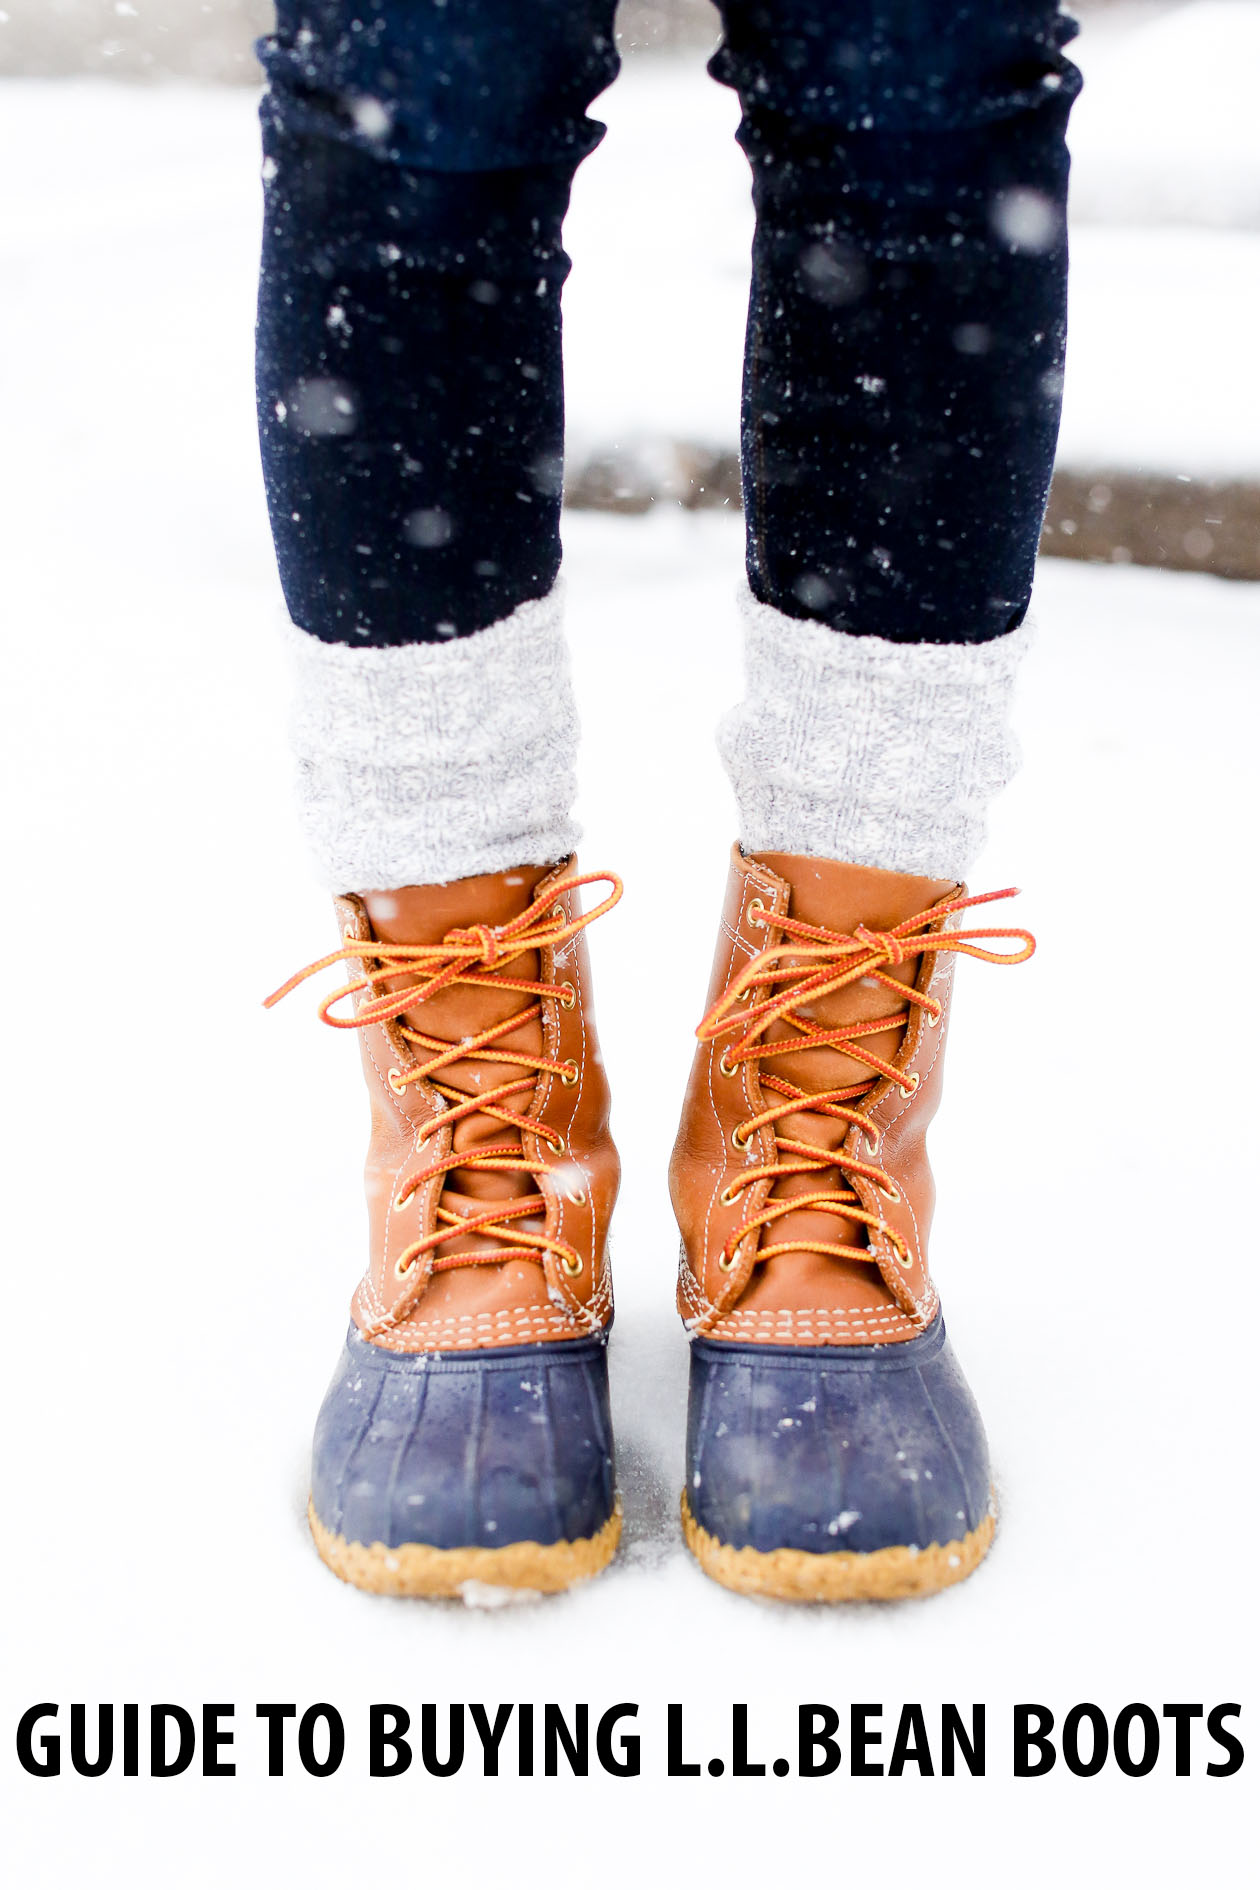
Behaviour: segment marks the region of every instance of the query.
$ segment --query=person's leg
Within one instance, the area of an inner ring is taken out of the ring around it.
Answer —
[[[722,734],[747,845],[826,854],[898,870],[962,877],[979,847],[985,804],[1011,767],[1005,717],[1053,462],[1061,397],[1066,305],[1066,121],[1080,78],[1061,50],[1075,28],[1051,0],[979,8],[949,0],[861,0],[840,10],[811,0],[727,0],[715,75],[739,88],[757,211],[743,409],[743,460],[748,533],[747,695]]]
[[[560,0],[523,12],[509,0],[469,0],[453,9],[431,0],[278,0],[276,32],[259,47],[269,83],[263,107],[266,197],[257,348],[258,411],[267,494],[282,584],[294,626],[295,721],[304,817],[321,872],[332,889],[428,881],[568,854],[576,726],[557,606],[563,439],[560,296],[569,265],[560,239],[573,171],[603,133],[585,109],[616,72],[611,0]]]
[[[301,807],[320,872],[337,899],[353,1026],[360,1031],[374,1124],[368,1166],[370,1253],[341,1366],[319,1416],[312,1469],[311,1527],[323,1558],[349,1581],[393,1593],[449,1593],[474,1580],[547,1590],[601,1568],[617,1545],[604,1347],[612,1302],[604,1241],[618,1177],[589,999],[571,811],[576,724],[556,592],[563,437],[559,295],[568,268],[560,233],[574,167],[601,135],[585,108],[615,73],[611,0],[460,0],[278,0],[276,33],[263,43],[266,216],[258,324],[258,404],[266,487],[291,629]]]
[[[740,90],[757,211],[742,423],[748,542],[744,695],[720,732],[740,816],[722,935],[671,1179],[685,1247],[678,1302],[695,1340],[685,1514],[688,1541],[708,1571],[732,1586],[804,1598],[925,1593],[969,1572],[992,1536],[984,1430],[948,1347],[926,1258],[932,1188],[923,1139],[937,1100],[952,956],[979,948],[962,880],[979,852],[988,802],[1014,763],[1006,721],[1054,452],[1064,347],[1066,116],[1079,81],[1061,51],[1073,29],[1048,0],[984,8],[944,1],[723,0],[725,38],[712,70]],[[1032,941],[1017,933],[1007,956],[1026,957]]]

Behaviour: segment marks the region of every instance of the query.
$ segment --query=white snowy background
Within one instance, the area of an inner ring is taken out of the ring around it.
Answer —
[[[250,321],[259,212],[253,102],[245,93],[12,80],[0,88],[0,229],[7,1012],[4,1139],[6,1236],[4,1724],[33,1700],[236,1702],[238,1779],[31,1781],[7,1760],[6,1850],[18,1885],[637,1884],[702,1876],[729,1883],[1241,1884],[1252,1861],[1248,1768],[1234,1781],[1172,1777],[1170,1749],[1150,1778],[1012,1780],[1004,1735],[1010,1702],[1253,1701],[1256,1555],[1253,1367],[1256,849],[1260,589],[1197,577],[1047,562],[1038,582],[1039,641],[1019,702],[1026,767],[997,810],[977,888],[1017,883],[1041,951],[1020,971],[965,967],[935,1156],[941,1188],[933,1264],[992,1438],[1004,1519],[992,1557],[970,1582],[929,1603],[806,1613],[725,1594],[688,1564],[675,1529],[686,1377],[664,1169],[706,974],[733,813],[708,732],[738,688],[732,597],[742,561],[739,521],[660,508],[643,521],[571,515],[565,527],[580,700],[585,863],[624,873],[626,900],[590,937],[626,1181],[614,1235],[619,1311],[612,1362],[627,1545],[609,1574],[565,1599],[493,1613],[368,1599],[336,1584],[314,1557],[304,1526],[306,1444],[363,1255],[359,1167],[366,1122],[353,1047],[318,1026],[304,998],[264,1015],[260,997],[331,939],[328,906],[307,876],[290,808],[272,568],[253,439]],[[1099,22],[1077,125],[1076,279],[1064,456],[1216,474],[1259,471],[1260,164],[1253,115],[1260,7],[1207,2],[1153,15],[1125,48]],[[748,217],[731,101],[683,56],[633,68],[600,105],[611,135],[578,178],[567,327],[575,442],[646,428],[733,438]],[[368,1782],[361,1735],[368,1701],[640,1701],[642,1779]],[[762,1758],[785,1752],[797,1700],[988,1703],[992,1750],[985,1780],[664,1780],[664,1702],[683,1701],[695,1754],[729,1754],[729,1702],[748,1701]],[[345,1767],[330,1780],[267,1780],[254,1701],[335,1702],[351,1730]]]

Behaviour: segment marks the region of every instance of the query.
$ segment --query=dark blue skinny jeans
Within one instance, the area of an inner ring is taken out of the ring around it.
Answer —
[[[1025,614],[1057,435],[1065,337],[1067,156],[1063,134],[1080,76],[1062,51],[1076,27],[1047,0],[719,0],[724,36],[709,70],[738,91],[757,214],[742,405],[742,451],[749,581],[756,596],[790,615],[900,641],[980,641],[1012,629]],[[603,134],[586,109],[617,72],[610,0],[278,0],[276,33],[262,42],[265,222],[258,329],[258,405],[266,486],[282,582],[293,620],[325,641],[387,645],[472,633],[549,590],[559,570],[563,429],[561,290],[569,268],[561,232],[574,170]]]

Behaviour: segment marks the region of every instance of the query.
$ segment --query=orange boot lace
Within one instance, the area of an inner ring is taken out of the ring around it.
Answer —
[[[494,1049],[501,1038],[542,1016],[545,1003],[571,1008],[577,996],[571,983],[551,984],[508,976],[511,965],[524,954],[562,945],[619,903],[624,888],[617,874],[596,871],[555,883],[514,919],[496,927],[481,925],[450,930],[438,944],[403,944],[345,938],[340,948],[302,968],[264,1001],[268,1009],[311,976],[341,961],[358,961],[362,971],[328,996],[319,1007],[320,1020],[337,1029],[359,1029],[393,1020],[404,1038],[426,1055],[412,1070],[387,1072],[390,1088],[401,1097],[411,1085],[427,1082],[449,1105],[423,1124],[424,1139],[472,1114],[488,1115],[518,1133],[535,1132],[558,1158],[566,1153],[564,1139],[510,1105],[513,1098],[535,1090],[540,1075],[553,1074],[567,1088],[578,1082],[578,1068],[515,1048]],[[570,1278],[582,1273],[583,1259],[571,1245],[514,1223],[546,1215],[547,1203],[535,1187],[528,1193],[486,1203],[485,1212],[463,1215],[438,1204],[436,1229],[409,1245],[395,1263],[399,1277],[406,1277],[427,1254],[434,1253],[431,1272],[504,1261],[506,1246],[541,1258],[551,1250]],[[439,992],[458,985],[513,991],[531,1000],[512,1015],[469,1038],[454,1043],[397,1021]],[[492,1171],[534,1181],[552,1171],[548,1163],[529,1159],[519,1139],[451,1152],[411,1177],[394,1203],[399,1209],[427,1182],[455,1171]],[[448,1065],[469,1060],[524,1066],[527,1074],[471,1095],[443,1084],[439,1075]],[[592,883],[607,883],[613,890],[591,910],[569,921],[558,896]],[[443,1255],[436,1251],[454,1237],[481,1234],[499,1244]],[[334,1005],[365,992],[373,994],[349,1016],[334,1016]],[[402,988],[381,993],[382,981],[407,980]]]
[[[846,1087],[810,1093],[762,1068],[758,1072],[760,1089],[782,1099],[737,1125],[731,1137],[740,1149],[763,1127],[774,1131],[774,1159],[741,1171],[720,1197],[728,1205],[758,1182],[837,1171],[838,1184],[810,1193],[768,1199],[729,1235],[718,1263],[725,1272],[733,1268],[739,1246],[750,1234],[770,1231],[784,1217],[808,1207],[889,1238],[903,1261],[910,1257],[904,1241],[879,1215],[864,1208],[851,1180],[860,1175],[894,1201],[899,1196],[892,1178],[876,1162],[779,1134],[774,1126],[790,1114],[809,1114],[862,1129],[872,1152],[878,1144],[878,1127],[857,1105],[884,1078],[898,1082],[908,1096],[919,1085],[917,1072],[906,1083],[903,1073],[860,1041],[910,1023],[912,1010],[823,1029],[797,1014],[797,1008],[867,979],[878,983],[937,1022],[944,1008],[939,1001],[889,976],[886,968],[927,953],[953,952],[996,964],[1021,964],[1036,950],[1033,935],[1021,929],[977,929],[920,935],[943,917],[1017,894],[1010,889],[941,902],[882,933],[859,926],[849,935],[780,915],[752,922],[774,925],[784,937],[741,969],[695,1030],[702,1043],[740,1035],[722,1052],[722,1073],[732,1076],[742,1062],[760,1062],[811,1048],[839,1050],[872,1069],[871,1078]],[[870,1261],[870,1248],[839,1241],[796,1240],[767,1243],[762,1239],[755,1257],[758,1263],[788,1252],[823,1253],[847,1260]],[[1017,939],[1023,946],[1015,952],[993,952],[974,942],[985,939]],[[766,1044],[764,1034],[777,1021],[792,1034]]]

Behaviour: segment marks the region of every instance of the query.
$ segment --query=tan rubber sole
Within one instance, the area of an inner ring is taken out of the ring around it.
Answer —
[[[308,1521],[319,1556],[338,1578],[362,1590],[389,1596],[452,1598],[464,1596],[467,1585],[551,1594],[561,1592],[601,1571],[613,1558],[621,1535],[622,1513],[619,1499],[612,1515],[596,1536],[546,1545],[524,1540],[493,1548],[475,1547],[442,1549],[423,1544],[407,1544],[391,1548],[379,1542],[368,1544],[349,1540],[328,1530],[308,1502]]]
[[[788,1601],[811,1602],[890,1600],[924,1596],[940,1591],[968,1576],[986,1555],[995,1533],[996,1515],[992,1509],[979,1526],[958,1540],[921,1549],[899,1545],[865,1553],[842,1551],[819,1553],[783,1548],[765,1552],[724,1543],[697,1524],[684,1491],[681,1501],[682,1524],[687,1546],[707,1575],[733,1591]]]

